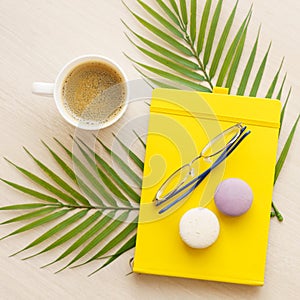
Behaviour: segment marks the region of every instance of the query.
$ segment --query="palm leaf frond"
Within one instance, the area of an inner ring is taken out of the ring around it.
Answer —
[[[135,247],[136,241],[136,235],[135,235],[127,241],[117,252],[112,255],[111,256],[102,266],[93,272],[88,275],[90,276],[94,274],[111,263],[121,255],[131,249]]]
[[[205,36],[206,30],[207,25],[210,12],[211,8],[212,1],[211,0],[207,0],[205,3],[205,6],[202,15],[199,31],[197,47],[197,53],[199,56],[203,48]]]
[[[92,224],[102,215],[102,211],[96,211],[95,213],[78,225],[70,231],[65,234],[60,238],[52,243],[41,251],[33,255],[26,258],[27,259],[41,254],[51,250],[63,244],[69,240],[80,234],[87,228]],[[57,259],[53,262],[43,266],[44,267],[45,267],[58,261]]]
[[[161,16],[163,15],[159,14],[147,4],[140,0],[138,0],[138,3],[154,18],[159,22],[167,29],[174,34],[180,38],[183,38],[183,34],[174,26],[163,17]]]
[[[208,63],[211,53],[212,47],[214,40],[217,27],[222,7],[223,1],[224,0],[218,0],[218,2],[215,10],[213,15],[209,30],[205,48],[204,52],[204,56],[203,61],[204,67],[206,67]]]
[[[289,91],[287,96],[283,107],[281,111],[280,119],[280,123],[279,134],[280,135],[281,130],[283,121],[284,119],[286,108],[291,94],[292,88],[290,87]]]
[[[127,5],[123,2],[124,4],[128,9],[130,13],[134,16],[136,20],[151,32],[179,51],[183,54],[188,56],[192,56],[193,55],[191,51],[190,50],[168,34],[163,31],[149,22],[139,16],[129,9]]]
[[[237,6],[238,3],[236,1],[236,4],[229,17],[227,21],[221,36],[214,55],[209,72],[210,79],[214,77],[221,58],[222,54],[224,50],[227,39],[231,28],[233,23],[236,12]]]
[[[257,51],[258,43],[261,27],[259,27],[259,28],[255,42],[250,54],[250,55],[243,73],[239,86],[237,91],[237,95],[244,95],[250,75],[255,59]]]
[[[266,65],[266,64],[271,47],[271,43],[270,43],[268,48],[262,61],[260,65],[259,69],[257,73],[254,81],[249,95],[252,97],[256,97],[257,95],[258,90],[260,86],[261,81],[263,76]]]
[[[17,217],[15,217],[11,219],[5,221],[1,223],[0,224],[1,225],[17,222],[27,220],[41,216],[45,215],[51,212],[52,212],[58,208],[53,206],[51,207],[45,207],[41,209],[33,211],[34,212],[27,213]]]
[[[0,210],[4,211],[5,210],[25,210],[38,208],[46,206],[44,205],[46,204],[38,203],[30,203],[26,204],[22,204],[12,205],[8,206],[0,207]]]
[[[67,192],[76,200],[80,203],[84,205],[90,205],[89,201],[83,196],[74,189],[65,181],[58,176],[45,165],[31,154],[24,146],[24,149],[28,155],[32,158],[41,169],[55,182],[63,189]],[[77,202],[76,202],[70,204],[77,204]]]
[[[78,204],[75,199],[70,196],[46,181],[32,173],[19,166],[18,166],[7,159],[6,160],[24,175],[40,186],[52,193],[58,197],[63,201],[66,203],[73,205],[77,205]],[[30,190],[25,188],[24,187],[23,191],[30,192]],[[17,185],[14,186],[17,187]]]
[[[229,88],[229,92],[231,90],[239,64],[241,58],[245,43],[247,31],[247,25],[246,27],[243,32],[243,33],[239,42],[234,56],[230,67],[225,85]]]
[[[197,0],[191,0],[190,15],[190,33],[192,44],[194,44],[196,37],[196,29],[197,21],[196,17],[197,7]]]
[[[80,188],[84,195],[85,195],[90,199],[96,203],[102,203],[102,202],[99,196],[80,178],[78,174],[74,174],[76,173],[63,161],[59,155],[50,148],[47,144],[43,142],[43,143],[47,149],[48,149],[52,156],[62,169],[76,185]]]
[[[276,164],[275,170],[274,183],[275,183],[283,166],[284,162],[286,158],[292,142],[297,126],[300,116],[299,114],[291,130],[284,146],[282,150],[278,160]]]
[[[20,253],[37,245],[43,242],[51,237],[55,234],[63,230],[69,226],[76,222],[87,214],[88,210],[82,210],[66,219],[52,228],[36,239],[28,245],[19,251],[14,254],[14,255]]]
[[[218,86],[222,86],[229,69],[237,47],[244,32],[249,23],[252,11],[251,12],[251,8],[248,13],[236,34],[227,52],[223,62],[220,69],[216,85]]]
[[[99,180],[85,165],[80,159],[64,146],[61,142],[56,139],[55,139],[58,144],[62,147],[69,156],[80,171],[89,182],[97,191],[102,197],[107,202],[112,205],[116,205],[115,199],[109,194]],[[100,205],[104,205],[102,200],[101,200],[97,203]]]
[[[275,75],[273,80],[265,97],[266,98],[272,98],[273,96],[274,90],[277,84],[278,78],[284,62],[284,58],[283,58],[280,65],[278,70],[276,74]]]
[[[4,239],[47,224],[50,228],[26,246],[11,255],[16,255],[23,252],[28,251],[43,243],[52,241],[40,251],[23,258],[28,259],[54,249],[74,238],[73,242],[58,258],[42,267],[49,266],[69,257],[73,256],[70,261],[60,271],[72,265],[80,259],[86,259],[84,264],[96,259],[86,257],[95,248],[100,247],[97,253],[97,259],[115,248],[122,246],[137,226],[137,218],[127,224],[130,213],[139,211],[135,203],[139,203],[139,194],[128,185],[117,172],[112,169],[106,161],[97,154],[86,144],[81,139],[72,139],[84,157],[78,157],[59,141],[55,139],[58,144],[66,153],[69,158],[81,171],[81,177],[70,168],[67,162],[45,143],[42,142],[56,162],[65,172],[66,176],[72,180],[80,190],[73,188],[61,177],[44,164],[25,148],[26,152],[46,175],[50,179],[56,183],[58,188],[38,176],[7,160],[12,165],[25,176],[32,180],[39,188],[46,189],[49,193],[55,195],[57,199],[45,194],[4,179],[0,180],[14,188],[43,202],[18,204],[2,207],[2,211],[29,211],[18,216],[2,222],[1,225],[23,221],[27,224],[2,237]],[[118,142],[141,172],[143,163],[133,151],[119,138],[115,137]],[[103,144],[104,150],[110,154],[113,159],[125,169],[126,164],[118,155]],[[132,171],[126,175],[131,179],[134,173],[134,179],[141,181],[140,177]],[[114,259],[108,258],[105,263],[107,265],[121,254],[118,250],[114,255]],[[83,247],[77,255],[73,253],[80,247]],[[68,231],[68,227],[76,224],[73,228]],[[89,182],[93,189],[84,183]],[[86,161],[91,169],[86,167]],[[94,212],[87,217],[88,212]],[[109,236],[110,240],[103,242]],[[55,226],[50,224],[55,221]],[[99,201],[100,197],[105,201]]]
[[[129,211],[124,211],[119,217],[115,219],[111,222],[113,213],[115,212],[110,213],[102,219],[101,228],[100,233],[98,229],[96,236],[80,251],[78,255],[67,264],[64,268],[65,268],[71,265],[86,255],[108,236],[116,229],[126,220],[129,215]],[[105,225],[108,224],[107,228],[103,225]]]
[[[45,194],[34,190],[29,188],[12,182],[4,179],[0,179],[1,181],[14,188],[24,193],[34,197],[40,200],[43,200],[50,203],[59,203],[59,201],[57,199]]]
[[[166,14],[174,23],[180,27],[180,23],[178,18],[172,11],[164,2],[165,1],[160,0],[156,0],[156,1],[162,9]]]
[[[47,223],[57,219],[61,217],[70,211],[70,209],[65,209],[53,213],[35,221],[28,224],[24,226],[1,238],[0,240],[4,239],[13,235],[15,235],[32,229],[40,226]]]
[[[82,143],[90,153],[91,154],[93,154],[98,164],[106,173],[118,186],[121,190],[123,190],[125,194],[131,198],[134,202],[139,203],[140,196],[132,189],[130,185],[128,185],[126,181],[116,173],[116,171],[103,159],[96,153],[94,153],[92,149],[89,148],[86,144],[81,141]]]
[[[155,54],[154,52],[149,51],[133,42],[130,38],[130,37],[126,35],[129,41],[138,49],[147,56],[151,58],[155,61],[167,66],[168,66],[168,68],[178,73],[191,79],[200,81],[204,81],[204,77],[201,75],[180,65],[181,64],[174,63],[172,60],[164,58],[163,56]]]

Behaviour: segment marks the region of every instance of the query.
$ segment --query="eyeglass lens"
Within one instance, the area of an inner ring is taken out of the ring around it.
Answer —
[[[240,127],[238,126],[233,126],[215,137],[204,147],[201,153],[201,155],[205,158],[211,157],[219,153],[224,150],[227,146],[231,144],[236,140],[239,135],[240,131]]]
[[[170,196],[172,192],[176,191],[186,180],[189,176],[191,171],[190,166],[191,165],[185,165],[173,173],[161,187],[159,192],[158,194],[159,198],[163,199],[164,198]]]

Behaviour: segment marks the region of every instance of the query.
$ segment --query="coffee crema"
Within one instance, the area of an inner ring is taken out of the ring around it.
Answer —
[[[116,116],[125,104],[126,94],[125,80],[121,73],[114,67],[105,62],[93,61],[89,61],[79,65],[69,72],[64,81],[62,87],[62,94],[63,104],[68,113],[76,120],[91,123],[104,123],[109,121]]]

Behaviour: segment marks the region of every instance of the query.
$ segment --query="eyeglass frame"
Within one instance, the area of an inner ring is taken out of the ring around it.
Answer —
[[[228,157],[236,148],[251,132],[250,130],[245,132],[247,126],[243,126],[242,123],[238,123],[228,128],[216,136],[205,145],[198,156],[193,159],[190,163],[183,165],[172,173],[164,182],[160,187],[157,192],[153,201],[155,202],[155,206],[158,206],[164,203],[192,185],[193,185],[190,189],[173,201],[163,208],[158,212],[160,214],[166,211],[173,206],[190,194],[206,177],[209,173]],[[216,161],[205,171],[199,175],[194,178],[183,186],[182,186],[190,175],[190,170],[185,177],[173,190],[168,193],[165,197],[161,198],[159,194],[163,186],[180,170],[187,166],[191,166],[195,161],[201,158],[210,158],[219,154],[220,154]],[[226,144],[221,149],[216,152],[206,156],[202,154],[216,141],[227,133],[235,128],[239,129],[236,135],[232,137],[230,141]]]

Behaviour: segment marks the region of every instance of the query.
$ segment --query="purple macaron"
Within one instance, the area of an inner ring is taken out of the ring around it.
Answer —
[[[249,210],[252,204],[253,198],[253,194],[252,190],[248,184],[244,181],[238,178],[230,178],[221,182],[217,188],[214,197],[215,204],[218,209],[223,213],[230,216],[239,216],[243,214]]]

